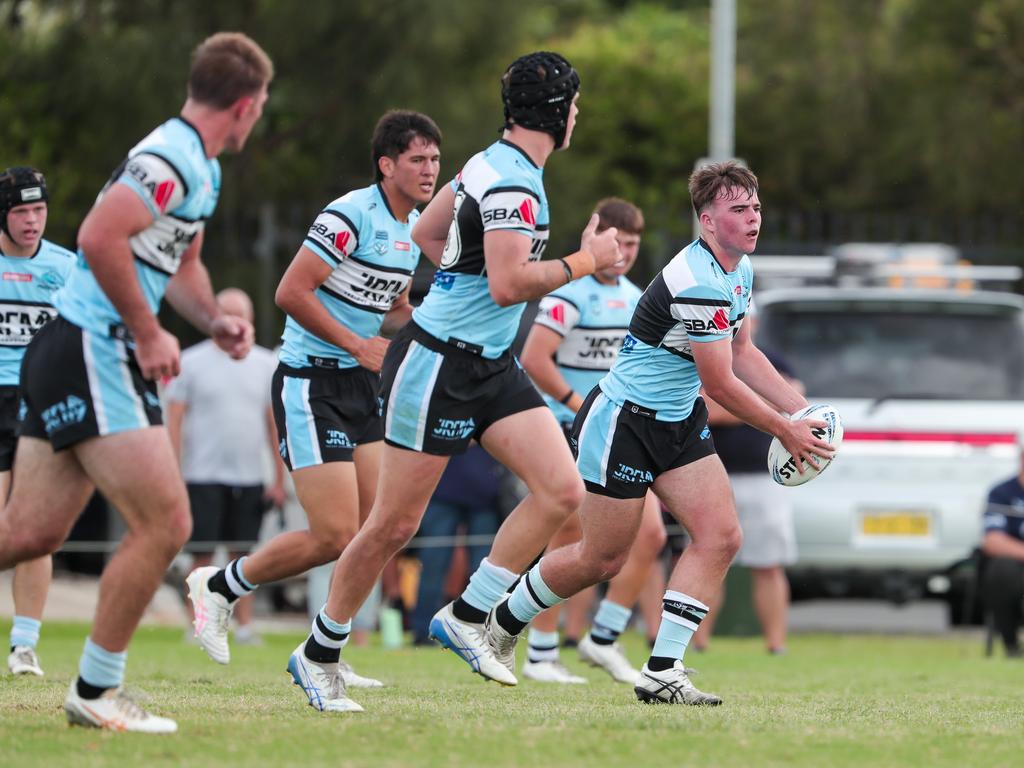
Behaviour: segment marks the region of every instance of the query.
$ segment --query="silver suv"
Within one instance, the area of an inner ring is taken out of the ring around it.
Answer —
[[[799,561],[790,573],[795,596],[880,596],[899,601],[935,592],[952,598],[956,584],[948,578],[951,567],[968,557],[981,538],[981,511],[990,486],[1017,473],[1020,435],[1024,432],[1024,299],[1013,293],[970,290],[806,285],[757,292],[757,345],[782,352],[806,387],[809,401],[835,404],[843,417],[846,436],[839,457],[819,479],[793,490]]]

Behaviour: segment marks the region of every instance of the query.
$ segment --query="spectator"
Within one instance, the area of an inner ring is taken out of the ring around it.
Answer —
[[[244,543],[257,541],[266,505],[279,506],[284,502],[284,467],[278,455],[276,434],[270,404],[271,380],[277,361],[272,351],[256,345],[244,360],[235,360],[208,339],[183,352],[180,375],[172,381],[167,390],[167,426],[186,481],[193,518],[193,535],[187,550],[193,552],[195,568],[210,564],[217,544],[227,543],[231,559],[246,554]],[[253,321],[253,306],[247,294],[236,288],[225,289],[216,296],[222,312]],[[237,622],[236,642],[259,642],[252,630],[252,597],[242,601],[235,614]],[[273,459],[274,483],[266,491],[263,486],[267,447]]]
[[[750,569],[752,578],[752,599],[768,652],[772,654],[785,653],[790,592],[785,567],[796,562],[796,542],[791,502],[786,489],[773,481],[767,471],[767,455],[772,436],[744,423],[705,395],[715,447],[729,475],[744,540],[734,562]],[[724,591],[711,604],[712,610],[695,635],[693,642],[696,651],[706,648],[725,598]],[[784,359],[770,349],[761,349],[775,367],[802,394],[803,386],[795,377]],[[747,322],[757,321],[752,311]]]
[[[467,536],[493,536],[498,530],[502,517],[499,499],[505,470],[479,444],[473,443],[465,454],[452,457],[428,505],[419,530],[419,537],[453,537],[462,525]],[[454,551],[453,545],[435,546],[429,543],[418,551],[422,565],[416,603],[411,619],[415,644],[427,644],[429,625],[434,614],[449,601],[444,588]],[[474,573],[490,549],[490,540],[467,545],[468,573]]]
[[[1022,603],[1024,599],[1024,452],[1022,452],[1021,470],[1018,475],[995,486],[990,490],[984,518],[984,535],[981,548],[988,559],[984,569],[984,592],[988,606],[992,613],[994,624],[1003,641],[1007,656],[1013,658],[1022,656],[1017,633],[1022,620]]]

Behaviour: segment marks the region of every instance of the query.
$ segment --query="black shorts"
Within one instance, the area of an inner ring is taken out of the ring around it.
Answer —
[[[264,513],[263,489],[262,485],[248,486],[237,486],[221,484],[186,483],[193,519],[192,544],[239,543],[255,542],[258,538]],[[208,551],[208,547],[196,547],[194,551]]]
[[[471,440],[479,438],[487,428],[502,418],[530,409],[546,406],[533,384],[509,349],[496,359],[484,358],[475,351],[441,341],[410,321],[398,333],[389,347],[382,367],[381,388],[385,440],[388,444],[434,455],[453,455],[465,452]]]
[[[0,386],[0,472],[10,471],[13,465],[14,455],[19,432],[21,403],[19,388],[15,385]]]
[[[39,330],[27,347],[21,370],[21,392],[26,405],[20,435],[49,440],[54,450],[62,450],[87,439],[162,424],[162,412],[155,382],[144,379],[133,352],[123,339],[84,330],[59,316]]]
[[[290,471],[332,462],[352,462],[356,446],[381,440],[383,436],[377,392],[379,380],[378,375],[360,367],[340,369],[305,368],[299,369],[279,364],[272,381],[272,404],[282,458]]]
[[[588,396],[574,422],[570,442],[577,456],[577,464],[588,491],[595,494],[620,499],[642,498],[658,475],[716,453],[707,422],[708,415],[706,406],[701,398],[697,398],[690,416],[683,421],[660,421],[655,418],[656,412],[643,406],[626,401],[620,406],[608,399],[596,386]]]

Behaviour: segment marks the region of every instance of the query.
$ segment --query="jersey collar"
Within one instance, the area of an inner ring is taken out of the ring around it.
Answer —
[[[698,244],[704,248],[724,275],[732,274],[721,264],[706,241],[702,237],[697,239]]]
[[[394,214],[391,208],[385,192],[380,182],[379,181],[375,183],[379,197],[388,213],[395,222],[400,224],[408,222],[400,222]]]
[[[204,156],[208,156],[206,152],[205,144],[202,136],[194,124],[185,118],[179,115],[176,118],[184,124],[194,132],[198,140]]]
[[[519,152],[530,164],[530,165],[539,170],[539,168],[524,150],[517,145],[503,138],[498,140],[498,143],[503,144]]]

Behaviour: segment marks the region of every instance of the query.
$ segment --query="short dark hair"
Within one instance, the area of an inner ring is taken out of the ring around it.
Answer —
[[[373,167],[376,181],[384,179],[379,164],[379,158],[389,157],[395,160],[408,149],[413,140],[418,137],[426,142],[441,146],[442,134],[436,123],[427,115],[409,110],[390,110],[379,119],[373,132],[371,142]]]
[[[645,222],[641,210],[633,204],[620,198],[610,197],[599,201],[594,211],[599,217],[598,232],[614,227],[619,231],[631,234],[640,234],[644,231]]]
[[[245,34],[237,32],[219,32],[205,39],[193,52],[187,92],[190,99],[220,109],[226,109],[241,98],[255,94],[272,80],[274,74],[273,65],[269,57],[259,45]]]
[[[723,189],[734,188],[742,189],[750,195],[756,194],[758,190],[758,180],[755,174],[735,160],[706,164],[696,170],[690,175],[688,187],[694,211],[699,216],[702,211],[713,203]]]

